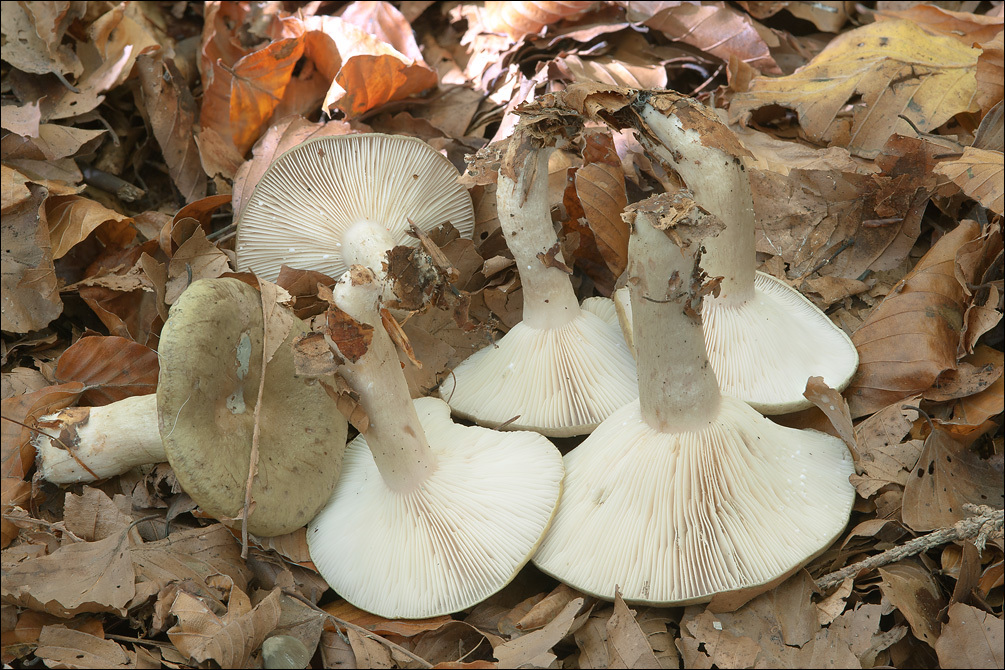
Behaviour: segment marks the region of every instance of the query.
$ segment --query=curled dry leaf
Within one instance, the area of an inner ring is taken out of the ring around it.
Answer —
[[[965,194],[999,215],[1005,214],[1005,164],[1002,152],[978,149],[971,147],[966,147],[963,154],[960,158],[940,163],[934,171],[949,178],[961,188]]]
[[[483,27],[490,32],[504,33],[516,40],[528,35],[538,34],[544,28],[565,19],[572,20],[590,10],[595,3],[589,0],[545,1],[526,1],[507,2],[491,1],[485,3],[484,13],[482,17]]]
[[[791,75],[779,78],[757,77],[750,82],[749,90],[735,94],[730,106],[730,120],[746,123],[755,109],[774,104],[796,110],[804,133],[811,141],[831,145],[846,146],[852,154],[871,158],[875,156],[893,133],[915,136],[915,129],[925,132],[933,130],[959,112],[977,112],[975,72],[979,50],[968,47],[954,39],[929,35],[911,22],[900,20],[876,22],[845,33],[835,38],[809,63]],[[843,113],[850,104],[851,118]],[[900,118],[901,113],[911,121]]]
[[[955,258],[959,248],[979,235],[979,227],[972,221],[963,221],[959,226],[940,239],[915,267],[871,313],[866,321],[852,336],[860,357],[859,370],[846,393],[853,417],[869,414],[910,394],[927,390],[945,370],[954,369],[957,362],[957,346],[965,308],[963,288],[954,275]]]

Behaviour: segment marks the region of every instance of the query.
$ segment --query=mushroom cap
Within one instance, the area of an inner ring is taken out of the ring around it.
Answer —
[[[421,423],[439,466],[420,487],[409,493],[395,493],[384,483],[362,434],[348,445],[341,477],[328,504],[309,525],[307,537],[311,558],[323,577],[336,592],[357,607],[387,618],[424,618],[454,612],[476,604],[505,586],[529,560],[550,522],[560,496],[563,471],[561,453],[545,438],[533,432],[502,432],[452,423],[448,405],[434,397],[413,400]]]
[[[418,245],[418,240],[407,235],[408,219],[426,231],[448,221],[465,237],[470,237],[475,222],[469,191],[457,183],[458,173],[452,163],[422,140],[406,136],[371,133],[325,137],[309,140],[284,153],[272,163],[254,189],[238,223],[237,266],[274,282],[282,265],[322,272],[337,278],[349,268],[342,255],[342,235],[353,225],[365,221],[385,227],[396,244]]]
[[[781,579],[826,549],[845,527],[856,492],[847,479],[853,472],[853,462],[843,441],[823,433],[785,428],[765,419],[743,402],[723,395],[717,416],[704,430],[660,434],[643,421],[638,400],[618,410],[567,456],[563,496],[553,523],[533,561],[538,568],[578,590],[613,601],[617,585],[626,601],[664,606],[704,602],[719,593],[757,587]]]
[[[440,386],[439,395],[448,401],[455,414],[489,427],[499,426],[518,415],[505,429],[532,430],[551,437],[565,437],[589,433],[616,409],[638,397],[638,382],[635,362],[618,327],[583,309],[578,316],[561,326],[553,328],[535,328],[523,322],[516,325],[495,344],[482,348],[460,363]]]
[[[160,433],[168,459],[182,488],[208,513],[219,518],[233,518],[242,512],[249,468],[262,359],[263,321],[260,292],[235,278],[196,280],[177,300],[162,331],[159,349],[160,369],[157,397]],[[261,537],[288,533],[306,524],[325,503],[338,480],[348,424],[320,383],[295,376],[291,340],[307,330],[297,318],[290,334],[268,363],[260,413],[258,474],[252,487],[253,510],[248,519],[248,531]]]
[[[704,301],[702,314],[707,353],[722,393],[741,399],[763,414],[781,414],[808,408],[812,403],[803,396],[808,377],[821,376],[827,385],[840,391],[849,384],[858,366],[858,353],[850,338],[802,294],[773,276],[758,271],[755,276],[753,298],[741,304],[729,305],[710,297]],[[627,324],[631,324],[631,309],[626,290],[619,290],[615,296],[620,318]],[[631,339],[631,327],[626,329],[626,339]]]

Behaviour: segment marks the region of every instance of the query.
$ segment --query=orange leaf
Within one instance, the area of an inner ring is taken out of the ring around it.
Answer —
[[[86,405],[95,406],[105,405],[132,396],[156,393],[159,368],[157,354],[152,349],[127,339],[115,336],[92,336],[82,338],[63,352],[58,361],[55,373],[56,379],[62,382],[76,381],[86,385],[86,389],[81,397],[81,402]]]

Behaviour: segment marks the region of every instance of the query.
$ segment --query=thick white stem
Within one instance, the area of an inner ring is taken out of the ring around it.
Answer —
[[[578,316],[580,308],[568,274],[560,268],[546,266],[537,255],[553,253],[556,260],[564,264],[564,258],[558,246],[558,239],[552,225],[548,197],[548,158],[551,148],[529,151],[523,164],[515,166],[518,176],[516,181],[500,173],[497,186],[498,217],[508,246],[516,261],[523,292],[523,322],[531,327],[544,329],[562,326]]]
[[[707,356],[700,316],[696,311],[700,310],[701,298],[691,280],[696,266],[695,257],[701,241],[694,241],[685,249],[679,248],[664,232],[653,227],[654,214],[641,207],[635,211],[634,229],[629,242],[629,267],[632,316],[638,368],[641,412],[644,420],[655,430],[674,433],[703,428],[717,415],[721,396],[715,376]]]
[[[382,477],[391,490],[402,493],[414,491],[437,469],[437,459],[430,449],[407,388],[407,383],[393,343],[382,325],[379,309],[381,283],[372,276],[354,286],[352,276],[358,274],[358,266],[345,274],[334,290],[336,305],[355,320],[373,327],[371,340],[366,351],[354,362],[340,351],[345,362],[338,371],[357,394],[369,420],[365,438]]]
[[[156,394],[131,397],[102,407],[72,407],[41,418],[38,423],[39,433],[32,439],[37,451],[37,465],[43,479],[61,485],[83,482],[91,482],[121,474],[137,466],[167,461],[158,426]]]
[[[365,221],[361,221],[348,228],[343,233],[340,241],[343,260],[347,266],[362,265],[371,269],[379,276],[383,276],[383,265],[386,261],[387,252],[395,246],[395,239],[385,227],[376,223]]]
[[[640,116],[659,140],[660,144],[649,143],[643,133],[642,138],[649,149],[674,168],[694,195],[695,202],[721,220],[727,226],[718,237],[706,240],[707,254],[702,261],[705,271],[712,277],[723,276],[718,302],[728,305],[742,304],[753,296],[755,271],[754,211],[750,184],[741,160],[721,150],[702,144],[702,134],[691,128],[685,128],[679,117],[673,114],[665,116],[651,105],[645,104]]]

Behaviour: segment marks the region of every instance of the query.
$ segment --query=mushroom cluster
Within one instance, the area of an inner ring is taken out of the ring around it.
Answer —
[[[756,588],[778,582],[826,548],[845,526],[855,494],[848,478],[854,469],[843,441],[823,433],[782,427],[767,420],[743,401],[722,394],[709,362],[701,320],[704,297],[712,285],[701,264],[704,248],[723,227],[719,220],[686,197],[661,194],[630,208],[625,217],[633,225],[629,253],[630,286],[639,373],[639,399],[619,409],[565,457],[566,477],[557,516],[533,561],[541,570],[586,593],[612,600],[618,587],[626,601],[673,606],[706,601],[718,593]]]

